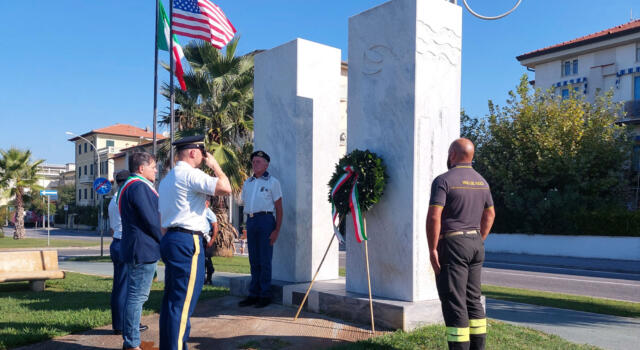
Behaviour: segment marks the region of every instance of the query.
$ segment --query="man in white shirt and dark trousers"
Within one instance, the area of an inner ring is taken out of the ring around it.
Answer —
[[[110,256],[113,263],[113,283],[110,301],[111,307],[113,333],[117,335],[122,334],[123,324],[124,305],[126,300],[127,286],[127,264],[122,260],[121,252],[122,225],[117,203],[118,191],[109,203],[108,209],[109,221],[112,237],[112,242],[110,246]],[[130,175],[129,171],[125,169],[118,172],[114,175],[117,184],[120,188],[126,182]],[[144,325],[140,325],[140,332],[147,330],[148,326]]]
[[[161,240],[160,247],[162,258],[165,264],[165,286],[160,317],[160,350],[173,349],[186,349],[190,331],[190,317],[194,310],[204,283],[204,251],[202,236],[211,229],[205,214],[205,200],[212,195],[222,196],[231,194],[231,187],[228,179],[213,156],[205,150],[204,136],[190,136],[174,142],[178,161],[175,166],[159,184],[159,210],[161,218],[161,226],[166,233]],[[199,168],[203,162],[215,173],[216,177],[209,176]]]
[[[210,225],[210,231],[205,233],[203,245],[206,243],[205,256],[205,274],[206,278],[204,283],[212,285],[212,277],[215,271],[212,261],[213,252],[212,251],[214,243],[218,233],[218,226],[216,214],[210,209],[211,198],[207,198],[205,203],[206,209],[205,211],[207,220]]]
[[[258,309],[271,304],[271,284],[273,247],[279,235],[283,215],[281,187],[279,181],[267,172],[270,160],[269,155],[262,151],[256,151],[251,156],[253,175],[244,182],[242,193],[242,200],[244,204],[244,211],[247,215],[246,225],[251,275],[251,281],[248,297],[240,302],[239,306],[255,305]]]

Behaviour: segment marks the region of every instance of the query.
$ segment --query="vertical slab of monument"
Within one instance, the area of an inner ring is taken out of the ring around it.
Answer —
[[[333,235],[331,223],[331,208],[327,198],[329,181],[339,157],[339,136],[341,50],[302,39],[297,39],[255,56],[254,108],[254,149],[267,151],[271,158],[269,172],[279,179],[282,186],[284,213],[282,228],[273,253],[273,279],[289,282],[310,282]],[[338,243],[334,242],[317,279],[322,280],[338,278]]]
[[[431,180],[445,171],[448,146],[459,134],[462,12],[459,6],[443,0],[392,0],[349,19],[348,128],[347,148],[349,152],[355,149],[368,149],[380,155],[385,161],[390,178],[381,202],[366,214],[372,289],[374,296],[414,302],[438,299],[434,276],[430,266],[425,227]],[[364,255],[364,244],[358,244],[353,236],[353,227],[348,227],[346,287],[348,291],[367,294],[367,282]]]

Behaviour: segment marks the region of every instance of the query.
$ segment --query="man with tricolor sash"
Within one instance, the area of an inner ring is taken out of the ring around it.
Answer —
[[[450,145],[447,163],[449,171],[437,177],[432,184],[430,202],[427,218],[427,236],[430,253],[430,261],[436,277],[436,283],[444,317],[448,344],[450,350],[464,349],[481,350],[485,348],[486,334],[486,316],[481,300],[481,271],[484,258],[484,241],[487,237],[493,224],[495,213],[489,186],[485,179],[472,168],[474,145],[469,139],[459,138]]]
[[[124,306],[126,301],[127,285],[127,265],[122,258],[122,249],[121,245],[122,233],[122,224],[118,207],[118,191],[109,203],[108,209],[109,223],[112,236],[112,242],[110,246],[110,255],[113,265],[113,280],[112,291],[110,300],[111,308],[113,333],[117,335],[121,335],[123,330],[124,310]],[[130,176],[130,172],[124,168],[113,175],[119,188],[123,186]],[[139,325],[140,332],[147,330],[149,326],[143,325]]]
[[[279,235],[283,216],[282,193],[279,181],[267,172],[270,161],[269,155],[263,151],[255,151],[251,156],[253,175],[244,182],[242,193],[242,199],[244,206],[244,211],[247,215],[246,226],[251,276],[251,280],[248,297],[238,304],[243,307],[253,305],[258,308],[265,307],[271,303],[272,294],[271,287],[273,246]]]
[[[210,195],[224,196],[231,194],[231,187],[228,179],[213,155],[205,151],[204,136],[189,136],[174,142],[178,161],[175,166],[160,183],[159,188],[160,197],[159,206],[162,227],[166,232],[161,241],[160,248],[163,261],[165,265],[165,286],[160,317],[160,349],[186,350],[190,331],[190,317],[194,310],[203,286],[205,277],[204,266],[205,251],[202,236],[210,230],[210,224],[206,217],[206,209],[205,202]],[[214,172],[215,177],[210,176],[198,168],[203,163]],[[212,239],[208,246],[214,244]]]
[[[143,304],[148,298],[157,263],[160,258],[159,242],[162,237],[158,207],[158,194],[153,185],[157,171],[155,157],[147,152],[133,153],[129,158],[129,170],[132,174],[122,186],[118,194],[117,198],[122,224],[121,258],[127,265],[127,287],[122,334],[124,342],[123,349],[140,349],[140,321]]]

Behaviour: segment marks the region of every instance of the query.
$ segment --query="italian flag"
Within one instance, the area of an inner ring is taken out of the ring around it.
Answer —
[[[158,0],[159,2],[158,30],[157,35],[158,49],[166,51],[169,51],[169,45],[170,30],[168,18],[163,7],[162,2]],[[177,38],[174,34],[173,39],[173,57],[174,65],[173,70],[180,84],[181,89],[186,91],[186,86],[183,75],[184,75],[184,71],[181,62],[184,57],[184,55],[181,47],[177,40]]]

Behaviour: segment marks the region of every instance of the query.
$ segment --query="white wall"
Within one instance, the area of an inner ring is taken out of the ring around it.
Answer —
[[[485,252],[558,256],[588,258],[613,259],[640,261],[640,237],[583,236],[508,234],[490,234],[485,243]]]
[[[586,97],[588,101],[594,102],[597,88],[603,92],[613,89],[613,101],[625,101],[633,99],[632,83],[634,74],[626,74],[620,77],[620,82],[617,88],[615,83],[618,78],[616,72],[640,66],[640,62],[637,62],[635,57],[636,43],[631,43],[615,47],[605,48],[580,54],[566,55],[555,60],[535,65],[535,87],[544,90],[551,88],[554,84],[572,79],[587,77],[588,88]],[[568,60],[572,61],[577,58],[579,62],[578,74],[561,77],[561,62]],[[608,64],[613,64],[613,66],[601,67]],[[557,89],[558,94],[563,86]]]

